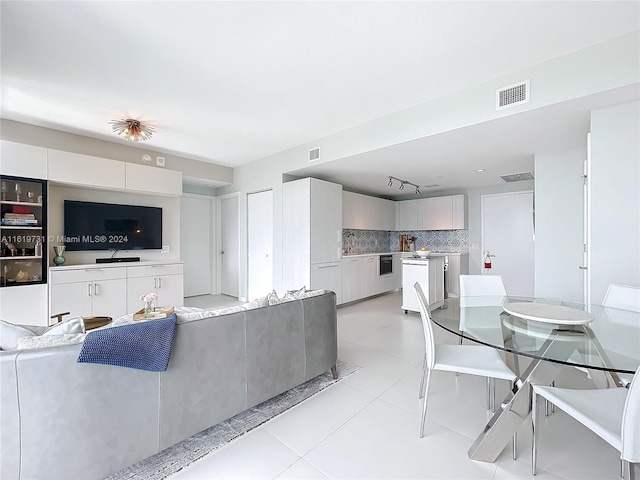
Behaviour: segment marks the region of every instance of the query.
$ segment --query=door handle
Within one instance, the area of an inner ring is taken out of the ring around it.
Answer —
[[[586,270],[589,268],[585,266],[579,266],[578,268],[582,270]]]
[[[224,251],[224,250],[219,253],[223,254],[226,253]]]

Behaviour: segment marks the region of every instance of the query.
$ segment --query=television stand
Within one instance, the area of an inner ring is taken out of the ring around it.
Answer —
[[[136,262],[140,261],[140,257],[117,257],[115,258],[98,258],[96,259],[96,263],[110,263],[131,262]]]

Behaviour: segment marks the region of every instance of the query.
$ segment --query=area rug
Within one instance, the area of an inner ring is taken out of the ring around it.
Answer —
[[[333,379],[331,373],[327,372],[233,417],[193,436],[148,458],[110,476],[105,480],[161,480],[181,470],[193,462],[225,445],[229,442],[250,431],[289,409],[359,370],[359,366],[340,361],[337,361],[338,379]]]

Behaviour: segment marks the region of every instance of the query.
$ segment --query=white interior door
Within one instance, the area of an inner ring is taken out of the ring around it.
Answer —
[[[484,273],[502,275],[508,295],[527,296],[534,297],[534,240],[533,217],[533,191],[482,196],[482,225],[483,259],[489,251],[491,255],[491,269],[483,269]]]
[[[247,213],[248,223],[247,227],[248,243],[248,299],[252,300],[267,295],[273,288],[273,197],[271,190],[248,194],[247,200]]]
[[[238,226],[238,200],[237,196],[222,199],[220,203],[220,288],[220,293],[238,298],[238,267],[239,263]]]
[[[213,238],[212,221],[213,217],[211,199],[204,197],[192,197],[182,196],[181,201],[181,240],[181,258],[184,263],[184,297],[212,294],[212,275],[213,269],[212,254]]]

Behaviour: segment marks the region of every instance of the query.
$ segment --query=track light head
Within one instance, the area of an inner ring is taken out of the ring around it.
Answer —
[[[399,190],[403,190],[406,182],[402,181],[404,182],[401,182],[399,189]]]
[[[418,188],[417,186],[415,192],[418,196],[420,193],[419,186]]]
[[[392,181],[392,177],[389,177],[388,184],[389,187],[392,187],[393,183]]]

